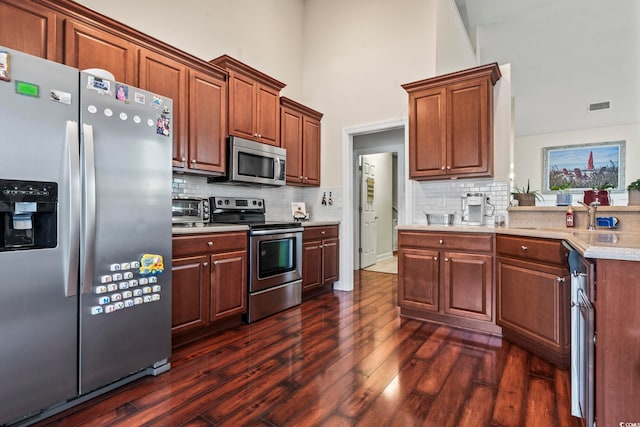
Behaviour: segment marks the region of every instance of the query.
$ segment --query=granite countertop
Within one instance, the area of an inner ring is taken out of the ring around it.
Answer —
[[[194,226],[172,226],[172,234],[175,235],[189,234],[208,233],[230,232],[235,231],[248,231],[249,227],[247,225],[225,224],[224,225],[218,224],[213,224],[209,223],[209,224]]]
[[[605,229],[594,230],[558,228],[524,227],[466,226],[462,225],[442,226],[435,226],[423,224],[397,226],[399,230],[413,230],[449,232],[490,233],[516,235],[527,237],[535,237],[561,239],[565,240],[584,256],[588,258],[595,258],[640,261],[640,232],[627,232]]]
[[[325,221],[305,221],[300,224],[304,227],[322,226],[339,225],[341,221],[332,221],[329,220]]]

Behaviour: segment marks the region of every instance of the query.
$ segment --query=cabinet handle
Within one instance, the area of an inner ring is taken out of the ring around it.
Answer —
[[[451,166],[447,166],[447,170],[450,170],[451,168]]]
[[[563,277],[556,277],[556,281],[557,283],[561,283],[565,282],[565,278]]]
[[[444,242],[441,238],[439,241],[440,246],[441,245],[445,243]]]
[[[528,247],[523,245],[521,247],[522,252],[523,251],[527,251]]]
[[[181,158],[181,162],[184,162],[182,163],[186,162],[186,158],[184,157],[183,157]]]
[[[439,260],[438,259],[438,257],[434,256],[433,259],[435,261]]]
[[[444,171],[445,170],[445,166],[442,166],[441,169],[442,170]]]
[[[207,267],[205,266],[208,266],[208,264],[209,263],[205,262],[204,261],[203,266]]]
[[[299,176],[299,180],[300,178],[301,180],[305,178],[303,176]]]
[[[191,161],[192,164],[195,164],[196,162],[195,158],[194,160],[193,158]]]
[[[210,242],[207,242],[208,247],[209,246],[213,246],[213,242],[212,241],[208,241]]]
[[[219,264],[219,261],[215,261],[213,264],[216,266],[220,265]]]
[[[323,235],[327,233],[325,231],[321,231],[321,235],[322,233]]]
[[[444,261],[447,262],[449,261],[449,258],[445,258]]]

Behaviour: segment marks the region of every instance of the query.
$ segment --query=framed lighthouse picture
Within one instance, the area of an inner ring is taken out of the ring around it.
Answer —
[[[625,161],[625,141],[608,142],[561,146],[547,147],[543,148],[543,192],[549,192],[560,188],[570,192],[578,192],[588,189],[607,189],[623,191],[625,187],[624,179]]]

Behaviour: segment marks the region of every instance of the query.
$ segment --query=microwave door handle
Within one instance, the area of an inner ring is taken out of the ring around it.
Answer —
[[[275,168],[274,180],[276,181],[280,179],[279,178],[281,173],[281,162],[279,157],[275,157],[275,162],[277,166],[277,168]]]

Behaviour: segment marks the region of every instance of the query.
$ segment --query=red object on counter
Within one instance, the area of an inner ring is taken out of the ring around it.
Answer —
[[[601,206],[610,206],[610,201],[609,190],[584,190],[583,202],[588,205],[597,200]]]
[[[572,207],[570,205],[567,209],[566,214],[566,227],[574,227],[575,223],[574,222],[574,212]]]

